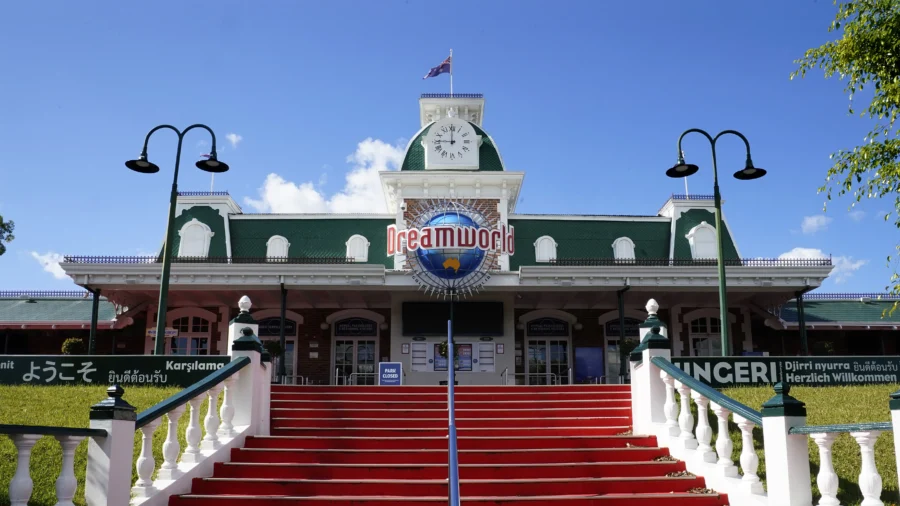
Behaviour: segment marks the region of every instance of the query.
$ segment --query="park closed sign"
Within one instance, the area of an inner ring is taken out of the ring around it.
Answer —
[[[715,388],[764,385],[784,381],[792,385],[811,386],[826,386],[900,383],[900,356],[842,356],[838,357],[672,357],[672,363],[694,378]]]
[[[402,385],[402,362],[379,362],[378,384],[382,386],[398,386]]]

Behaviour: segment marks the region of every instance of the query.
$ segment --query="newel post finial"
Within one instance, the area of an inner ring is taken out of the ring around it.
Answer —
[[[651,298],[648,301],[645,307],[648,313],[648,315],[653,316],[657,315],[658,309],[659,309],[659,305],[656,300]]]
[[[246,294],[239,299],[238,306],[241,312],[249,312],[250,308],[252,307],[252,303],[250,299]]]

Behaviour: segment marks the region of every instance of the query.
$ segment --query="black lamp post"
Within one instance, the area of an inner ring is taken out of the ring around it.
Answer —
[[[666,171],[666,175],[673,178],[683,178],[697,173],[700,169],[697,165],[685,163],[681,146],[682,140],[687,134],[695,132],[703,135],[709,140],[712,151],[712,161],[714,185],[715,224],[717,240],[717,259],[719,283],[720,321],[721,350],[722,356],[730,356],[730,346],[724,258],[721,212],[721,200],[718,182],[716,154],[716,143],[720,137],[729,133],[742,139],[746,147],[746,157],[745,168],[734,173],[735,178],[741,180],[751,180],[760,178],[767,174],[765,170],[754,166],[751,158],[749,142],[743,134],[734,130],[724,130],[713,137],[705,131],[700,129],[689,129],[682,133],[678,141],[678,156],[676,165]]]
[[[152,134],[161,129],[169,129],[177,133],[178,139],[173,182],[171,191],[165,243],[163,253],[163,262],[160,286],[154,353],[159,356],[165,354],[165,334],[167,301],[172,252],[173,230],[177,197],[177,184],[183,139],[187,132],[195,128],[202,128],[209,132],[212,138],[212,148],[208,159],[197,161],[195,165],[202,170],[213,173],[219,173],[226,172],[229,168],[226,163],[218,161],[216,150],[216,138],[214,133],[208,126],[200,124],[194,124],[181,131],[170,125],[160,125],[151,129],[146,136],[142,151],[138,159],[128,161],[124,164],[130,169],[140,173],[150,174],[159,172],[160,168],[148,160],[147,155],[148,142]]]

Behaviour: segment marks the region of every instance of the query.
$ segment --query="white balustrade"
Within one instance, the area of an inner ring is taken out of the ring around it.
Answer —
[[[834,470],[832,456],[832,446],[835,439],[838,434],[834,433],[815,433],[809,435],[815,442],[819,451],[820,461],[819,472],[816,478],[816,482],[822,497],[817,506],[840,506],[840,502],[837,498],[838,486],[838,477]]]
[[[882,480],[876,468],[874,452],[874,446],[881,433],[880,431],[861,431],[849,433],[857,442],[859,446],[861,455],[861,469],[858,482],[863,498],[861,506],[883,506],[880,496],[882,491]]]
[[[701,454],[703,462],[716,463],[716,455],[710,444],[713,432],[708,419],[708,406],[709,400],[697,391],[691,391],[691,397],[697,406],[698,416],[696,430],[696,436],[698,444],[697,450]]]
[[[217,433],[220,437],[230,438],[234,437],[236,433],[233,426],[234,408],[233,400],[234,388],[234,384],[240,373],[235,373],[224,381],[223,401],[220,412],[220,417],[221,421]]]
[[[33,482],[30,475],[29,465],[31,452],[35,444],[42,436],[38,435],[24,434],[13,434],[11,438],[17,450],[17,466],[9,487],[9,496],[11,506],[26,506],[33,489]]]
[[[73,500],[77,487],[77,481],[74,470],[74,456],[76,448],[84,438],[83,436],[55,436],[61,445],[62,453],[62,464],[60,473],[55,485],[57,496],[57,502],[55,506],[74,506]]]
[[[742,441],[742,445],[740,457],[741,469],[743,473],[742,483],[745,493],[760,494],[764,492],[762,484],[757,474],[759,459],[754,448],[753,431],[755,423],[735,413],[733,417],[741,431]]]
[[[674,378],[665,371],[661,369],[660,376],[665,385],[666,399],[663,408],[666,420],[665,425],[667,432],[670,437],[678,437],[680,433],[679,424],[677,420],[677,407],[674,394]]]
[[[697,449],[698,443],[694,436],[693,431],[694,419],[691,413],[690,406],[690,400],[691,388],[677,380],[675,385],[679,392],[680,396],[680,411],[678,419],[680,430],[679,439],[684,449]]]
[[[161,418],[152,421],[140,428],[142,435],[141,451],[136,463],[136,467],[138,479],[132,489],[133,494],[138,497],[151,497],[153,488],[152,474],[155,469],[155,461],[153,456],[152,447],[153,434],[155,430],[161,422]]]
[[[734,477],[738,476],[738,470],[731,459],[733,448],[733,443],[729,434],[729,419],[731,411],[713,402],[710,402],[711,408],[717,419],[717,429],[718,429],[715,446],[718,458],[716,462],[718,471],[722,477]]]
[[[218,395],[222,388],[221,383],[211,388],[207,391],[208,403],[208,408],[206,416],[204,420],[204,426],[206,433],[201,442],[201,449],[206,450],[213,450],[217,449],[221,446],[218,437],[217,432],[219,428],[218,403]]]
[[[188,402],[190,409],[190,413],[189,422],[185,433],[187,446],[182,455],[182,462],[187,463],[197,463],[201,461],[200,449],[199,445],[202,434],[199,417],[202,398],[198,396]]]
[[[180,451],[180,445],[177,432],[179,419],[186,409],[186,405],[182,405],[173,409],[166,414],[167,420],[167,433],[166,440],[163,445],[162,450],[164,461],[159,470],[157,478],[161,480],[173,480],[178,478],[181,473],[179,472],[177,462]]]

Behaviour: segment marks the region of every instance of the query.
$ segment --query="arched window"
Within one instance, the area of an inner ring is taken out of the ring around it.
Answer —
[[[635,260],[635,246],[633,241],[627,237],[621,237],[616,239],[612,245],[615,259],[620,260]]]
[[[283,259],[287,257],[290,244],[285,237],[277,235],[271,237],[266,244],[267,246],[266,259]]]
[[[556,248],[557,248],[557,244],[551,236],[542,236],[536,240],[534,244],[535,250],[535,258],[536,262],[550,262],[556,259],[557,255]]]
[[[350,237],[346,244],[346,256],[353,259],[354,262],[360,262],[365,263],[368,259],[368,248],[370,244],[368,240],[364,236],[356,234]]]
[[[180,241],[177,257],[207,257],[209,252],[210,242],[214,234],[208,226],[196,219],[193,219],[184,225],[179,232]]]
[[[693,259],[713,259],[717,258],[717,242],[716,229],[704,221],[692,228],[686,236],[689,242]]]

